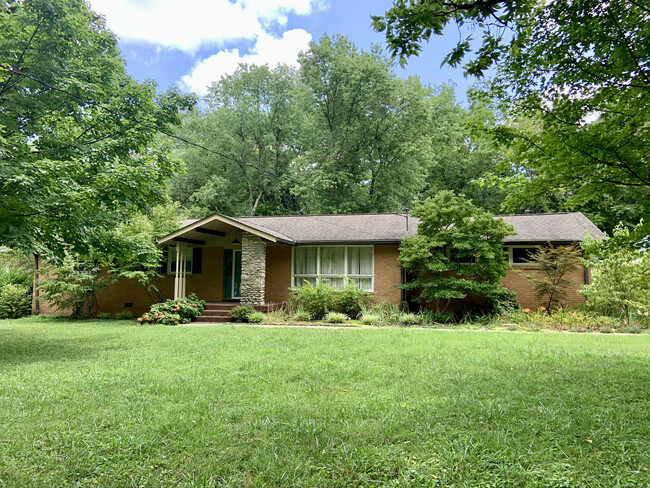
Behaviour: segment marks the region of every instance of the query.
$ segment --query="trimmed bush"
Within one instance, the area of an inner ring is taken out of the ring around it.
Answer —
[[[142,315],[137,321],[139,323],[155,323],[167,325],[177,325],[191,322],[192,319],[201,315],[205,305],[205,301],[199,299],[194,293],[187,297],[176,300],[168,300],[164,302],[152,305],[150,311]]]
[[[266,322],[267,318],[266,314],[263,313],[258,311],[255,311],[248,316],[248,322],[251,323],[261,323]]]
[[[376,325],[380,323],[381,321],[381,316],[378,314],[367,313],[363,313],[361,316],[360,320],[362,324],[367,325]]]
[[[308,322],[312,320],[312,316],[310,312],[309,312],[305,310],[299,309],[297,310],[296,310],[292,317],[293,319],[297,321]]]
[[[18,284],[13,284],[9,283],[0,288],[0,319],[9,318],[18,318],[30,313],[31,308],[30,291],[26,286]]]
[[[237,306],[233,307],[230,313],[231,322],[248,323],[249,321],[249,317],[257,311],[250,305],[244,305],[242,306]]]
[[[323,319],[324,322],[329,323],[336,324],[343,323],[349,319],[349,318],[346,314],[335,312],[328,312]]]
[[[110,313],[100,313],[98,314],[97,315],[97,319],[104,320],[110,320],[112,317]]]
[[[129,310],[125,310],[115,314],[115,319],[118,320],[130,320],[134,318],[132,314]]]

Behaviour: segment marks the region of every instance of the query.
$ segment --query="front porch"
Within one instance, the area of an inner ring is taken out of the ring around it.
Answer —
[[[239,304],[255,306],[259,310],[267,311],[278,308],[280,303],[287,300],[291,273],[291,246],[271,235],[225,216],[212,217],[191,223],[178,231],[160,240],[159,244],[168,246],[168,260],[165,272],[173,281],[173,298],[178,299],[194,293],[200,298],[209,302],[206,317],[229,319],[230,308]]]

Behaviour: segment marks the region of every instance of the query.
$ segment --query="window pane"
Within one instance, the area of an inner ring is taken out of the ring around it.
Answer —
[[[512,252],[513,250],[513,263],[523,264],[525,263],[529,263],[532,261],[531,256],[533,254],[537,251],[537,247],[533,247],[521,248],[513,247]]]
[[[176,274],[176,259],[177,251],[176,247],[170,247],[168,253],[169,266],[168,267],[169,274]],[[193,248],[186,248],[186,273],[192,273],[192,268]]]
[[[317,270],[317,247],[296,247],[294,251],[294,274],[316,274]]]
[[[336,278],[326,277],[328,278],[323,278],[322,277],[321,282],[326,285],[335,288],[343,288],[345,285],[345,278]]]
[[[350,247],[348,248],[348,275],[352,276],[359,275],[373,275],[373,247]]]
[[[354,284],[356,289],[360,289],[368,291],[372,290],[371,289],[372,283],[372,279],[370,278],[356,278],[351,280]]]
[[[345,266],[345,247],[322,247],[320,251],[321,264],[320,271],[320,275],[343,275],[345,272],[344,268]]]
[[[308,282],[315,286],[316,284],[316,278],[314,277],[300,277],[296,276],[294,282],[294,286],[298,287],[302,287],[306,285],[306,282]]]

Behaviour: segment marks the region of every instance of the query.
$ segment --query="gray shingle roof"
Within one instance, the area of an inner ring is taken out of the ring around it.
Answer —
[[[301,244],[361,242],[372,243],[391,242],[400,242],[406,234],[406,219],[404,214],[386,213],[382,214],[359,214],[313,215],[257,217],[236,217],[232,219],[276,237],[282,241]],[[514,226],[517,234],[506,238],[504,242],[508,243],[539,242],[570,242],[583,240],[587,230],[594,238],[605,238],[604,234],[586,217],[580,212],[567,213],[504,215],[498,216]],[[418,219],[409,217],[409,232],[414,235],[417,231]],[[183,222],[183,227],[195,222],[200,219],[191,219]]]

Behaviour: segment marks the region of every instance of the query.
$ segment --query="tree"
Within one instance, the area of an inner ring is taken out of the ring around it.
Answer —
[[[165,131],[178,122],[178,110],[192,105],[192,99],[172,91],[156,96],[154,83],[138,84],[126,74],[113,34],[105,28],[103,19],[94,14],[82,0],[64,0],[53,2],[46,0],[13,1],[3,3],[0,10],[0,233],[4,244],[12,248],[38,252],[52,259],[62,259],[66,252],[88,254],[92,245],[99,245],[101,235],[138,212],[144,212],[165,197],[164,182],[180,168],[180,162],[171,156],[170,147],[157,136],[157,131]]]
[[[519,194],[531,200],[549,190],[559,190],[571,206],[589,205],[603,195],[606,202],[624,200],[621,205],[638,204],[646,214],[650,208],[650,165],[647,160],[650,147],[650,9],[641,2],[629,0],[566,2],[543,2],[504,0],[424,0],[417,2],[398,0],[384,16],[374,18],[375,29],[385,31],[392,52],[403,60],[420,51],[422,42],[442,33],[445,26],[455,23],[462,29],[482,31],[483,36],[475,56],[469,56],[473,41],[470,35],[462,39],[444,60],[452,66],[464,63],[465,74],[481,77],[491,68],[496,68],[495,78],[490,86],[489,95],[501,101],[508,120],[533,119],[533,125],[504,123],[500,140],[525,146],[519,179],[524,183]]]
[[[403,240],[400,252],[401,265],[416,276],[413,280],[402,286],[403,289],[418,291],[420,300],[434,304],[439,312],[444,311],[454,299],[462,299],[468,296],[484,297],[490,305],[507,296],[507,292],[500,284],[500,279],[505,275],[508,265],[503,252],[503,238],[514,233],[514,228],[500,219],[495,219],[493,215],[480,209],[462,195],[458,196],[450,191],[442,191],[414,207],[412,214],[420,219],[417,234]]]
[[[567,278],[568,274],[580,268],[582,252],[577,245],[565,246],[555,246],[550,243],[546,246],[541,247],[529,256],[529,260],[537,266],[537,272],[533,274],[518,272],[519,275],[531,281],[534,285],[538,300],[545,300],[547,311],[560,307],[567,296],[567,291],[574,283]]]
[[[579,292],[585,295],[586,305],[602,313],[622,317],[627,324],[636,319],[650,315],[650,277],[649,226],[642,221],[633,228],[620,225],[615,229],[612,237],[605,241],[597,240],[588,236],[582,243],[586,258],[586,263],[592,268],[593,282],[583,287]]]

